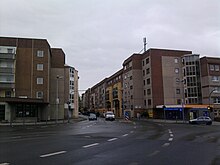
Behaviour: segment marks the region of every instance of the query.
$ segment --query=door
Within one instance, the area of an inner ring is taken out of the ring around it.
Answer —
[[[0,105],[0,121],[5,120],[5,105]]]

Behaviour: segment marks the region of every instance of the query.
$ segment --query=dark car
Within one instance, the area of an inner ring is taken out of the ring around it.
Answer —
[[[189,123],[192,124],[202,124],[211,125],[212,123],[212,119],[209,117],[205,116],[201,116],[195,119],[190,120]]]
[[[97,120],[97,118],[96,114],[92,113],[90,113],[88,118],[90,122],[92,120]]]

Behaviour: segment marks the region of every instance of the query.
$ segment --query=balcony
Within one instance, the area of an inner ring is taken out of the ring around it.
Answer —
[[[15,73],[15,69],[14,68],[10,68],[6,67],[8,68],[4,67],[0,67],[0,73],[7,73],[14,74]]]
[[[0,89],[4,89],[2,88],[7,89],[14,89],[15,87],[15,83],[1,83],[0,81]]]
[[[0,53],[0,59],[10,59],[15,60],[15,54],[10,54],[12,53],[8,54],[10,53]]]

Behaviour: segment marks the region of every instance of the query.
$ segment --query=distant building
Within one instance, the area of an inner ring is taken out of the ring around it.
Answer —
[[[201,71],[201,84],[202,98],[203,104],[207,104],[211,106],[213,106],[213,112],[214,117],[220,117],[220,58],[208,57],[204,57],[200,59]]]
[[[64,97],[66,94],[64,90],[65,75],[64,73],[65,55],[62,49],[51,48],[46,39],[11,38],[9,37],[0,37],[0,108],[0,120],[8,121],[8,122],[29,120],[34,121],[47,120],[64,119]]]
[[[220,65],[220,58],[204,57],[200,59],[198,54],[192,54],[192,51],[157,49],[149,49],[142,54],[134,54],[127,58],[123,63],[123,68],[111,76],[86,91],[84,98],[91,103],[87,105],[89,109],[97,110],[101,108],[96,105],[100,105],[98,100],[100,92],[101,91],[105,92],[105,106],[101,106],[105,110],[111,110],[120,116],[128,115],[130,117],[137,117],[137,114],[148,114],[149,117],[158,118],[181,119],[186,119],[198,117],[200,115],[212,115],[216,117],[220,116],[219,106],[220,94],[219,95],[220,87],[220,73],[219,69]],[[117,82],[115,80],[116,75],[122,75],[121,80]],[[123,94],[115,100],[114,99],[119,93]],[[213,113],[210,110],[210,106],[214,108]],[[121,83],[120,87],[116,86]]]

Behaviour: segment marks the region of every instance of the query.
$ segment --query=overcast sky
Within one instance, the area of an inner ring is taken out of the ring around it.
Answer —
[[[79,72],[80,81],[79,88],[83,90],[91,87],[106,77],[110,76],[122,68],[122,64],[124,60],[134,53],[138,53],[143,47],[143,37],[147,37],[148,48],[162,48],[173,49],[190,50],[202,56],[220,57],[220,0],[0,0],[0,36],[38,38],[47,39],[51,46],[62,48],[66,55],[66,64],[75,67]]]

